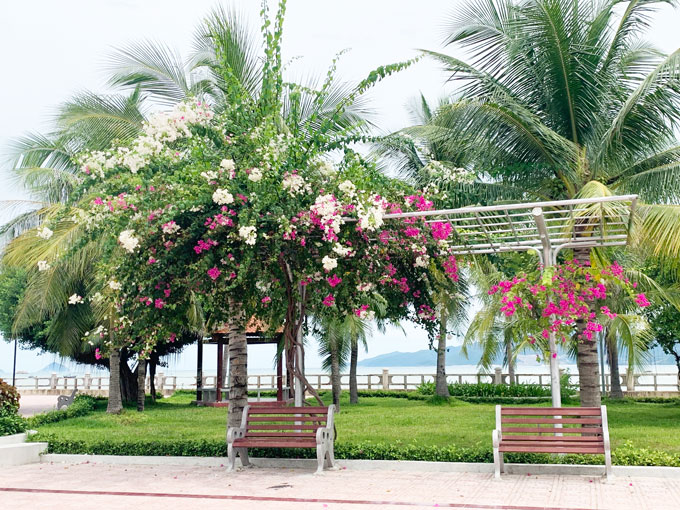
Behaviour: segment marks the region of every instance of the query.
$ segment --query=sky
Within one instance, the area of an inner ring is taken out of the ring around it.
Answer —
[[[209,10],[220,3],[215,0],[58,0],[0,1],[0,52],[5,70],[0,82],[0,153],[5,153],[10,140],[30,131],[45,131],[58,104],[80,90],[106,92],[106,60],[113,50],[141,40],[161,41],[185,55],[191,50],[193,30]],[[461,0],[288,0],[283,47],[284,60],[292,59],[291,74],[296,77],[323,76],[334,56],[342,50],[348,50],[339,61],[338,75],[349,81],[359,81],[376,67],[413,58],[421,48],[456,54],[455,50],[442,47],[445,19],[461,4]],[[447,77],[434,62],[426,59],[378,85],[370,94],[380,131],[393,131],[409,124],[408,103],[421,92],[429,99],[434,100],[452,91],[445,85]],[[405,334],[395,329],[371,339],[369,356],[395,351],[414,351],[427,348],[427,338],[423,332],[407,324]],[[669,53],[680,47],[680,12],[666,6],[653,16],[648,38],[661,49]],[[39,356],[29,351],[19,351],[18,370],[38,370],[55,359],[53,355]],[[11,180],[3,162],[0,168],[0,200],[7,201],[26,197]],[[255,31],[259,26],[259,0],[233,0],[222,5],[235,5],[248,16]],[[265,349],[252,349],[251,366],[270,367],[272,354]],[[0,341],[0,370],[11,371],[12,347]],[[178,369],[192,368],[196,353],[188,352],[171,363]],[[319,366],[314,347],[309,347],[308,366]],[[0,219],[5,219],[8,212],[0,210]]]

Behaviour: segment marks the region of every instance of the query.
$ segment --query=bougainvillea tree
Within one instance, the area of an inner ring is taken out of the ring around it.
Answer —
[[[427,223],[419,219],[384,222],[384,214],[432,209],[436,198],[422,195],[387,177],[350,149],[353,142],[361,139],[361,128],[347,124],[346,109],[372,84],[409,63],[377,69],[329,113],[321,114],[331,87],[333,68],[321,89],[313,91],[282,83],[279,44],[281,20],[277,18],[277,30],[269,41],[262,90],[256,101],[228,88],[233,100],[217,114],[203,100],[191,100],[152,117],[134,143],[80,156],[80,164],[86,183],[77,191],[68,220],[83,226],[83,240],[96,238],[104,245],[91,296],[70,296],[71,306],[79,306],[84,299],[95,299],[106,311],[101,325],[88,336],[100,339],[102,355],[125,345],[144,359],[161,343],[173,343],[199,309],[208,328],[228,327],[242,332],[250,319],[273,328],[283,327],[288,372],[304,382],[303,390],[315,391],[304,380],[295,351],[302,348],[300,337],[306,315],[341,317],[350,314],[371,319],[379,309],[385,318],[414,320],[434,335],[436,319],[431,268],[448,275],[447,284],[453,288],[458,277],[456,260],[447,246],[452,227],[444,223]],[[245,396],[245,379],[238,395],[230,393],[230,423],[237,423]],[[245,351],[245,335],[239,338]]]
[[[637,307],[644,308],[650,304],[645,294],[636,290],[637,285],[626,277],[623,267],[616,262],[599,267],[591,266],[589,262],[581,263],[576,259],[542,269],[532,274],[521,273],[508,280],[501,281],[489,289],[488,293],[497,299],[500,312],[509,319],[520,321],[526,334],[517,349],[531,348],[539,352],[538,359],[558,356],[556,352],[549,352],[549,337],[554,334],[558,345],[569,347],[569,342],[595,342],[607,323],[617,317],[616,311],[610,309],[608,298],[614,291],[627,294]],[[597,365],[597,358],[589,361]]]

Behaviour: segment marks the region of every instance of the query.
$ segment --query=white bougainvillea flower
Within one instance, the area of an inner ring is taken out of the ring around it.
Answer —
[[[322,264],[324,268],[326,271],[330,271],[335,268],[337,267],[337,259],[328,256],[324,256],[322,260]]]
[[[231,171],[235,170],[235,162],[231,159],[223,159],[220,164],[220,168],[227,172],[231,172]]]
[[[139,244],[139,239],[133,236],[135,230],[123,230],[120,234],[118,239],[124,249],[130,253],[133,253]]]
[[[180,230],[180,226],[174,221],[170,221],[162,225],[162,231],[167,234],[173,234],[179,231]]]
[[[234,198],[233,195],[224,189],[219,188],[213,193],[212,197],[213,201],[219,205],[228,205],[234,202]]]
[[[53,231],[47,227],[46,226],[42,226],[37,229],[37,236],[43,239],[47,240],[51,238],[53,234]]]
[[[263,175],[260,169],[256,167],[255,167],[251,169],[250,168],[250,172],[248,176],[248,179],[253,182],[259,182],[262,178]]]
[[[38,262],[37,264],[39,272],[40,271],[44,271],[49,270],[51,266],[50,265],[47,261],[43,260],[39,261]]]
[[[119,290],[122,288],[122,284],[120,283],[115,280],[111,280],[108,282],[108,286],[113,290]]]
[[[74,294],[69,297],[68,303],[71,305],[74,305],[83,303],[83,299],[80,295],[76,294]]]
[[[356,190],[356,186],[350,181],[346,180],[339,185],[339,190],[346,194],[350,196],[354,196]]]
[[[205,171],[200,174],[202,177],[209,181],[213,181],[217,179],[219,174],[215,171]]]
[[[257,236],[256,227],[254,226],[243,226],[239,228],[239,236],[244,239],[245,243],[249,245],[255,245]]]

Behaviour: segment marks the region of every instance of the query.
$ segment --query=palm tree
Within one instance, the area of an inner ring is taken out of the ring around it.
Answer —
[[[555,199],[601,196],[616,193],[637,193],[645,203],[639,207],[640,226],[636,234],[654,247],[654,252],[677,258],[680,253],[680,238],[675,233],[680,225],[680,171],[680,149],[674,131],[680,120],[680,49],[667,56],[641,40],[658,1],[630,1],[621,15],[615,11],[621,2],[585,3],[565,0],[469,0],[449,18],[447,44],[456,44],[470,56],[469,62],[437,52],[426,52],[440,62],[461,85],[454,102],[440,110],[436,124],[427,127],[427,136],[438,143],[459,147],[461,139],[475,151],[471,157],[478,179],[498,183],[498,198],[515,199],[519,187],[524,198]],[[591,342],[578,342],[582,405],[591,406],[600,404],[596,346]],[[573,254],[580,259],[589,259],[589,249]]]

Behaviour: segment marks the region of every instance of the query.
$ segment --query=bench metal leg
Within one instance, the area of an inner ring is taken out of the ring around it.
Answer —
[[[228,444],[228,458],[227,471],[233,471],[235,467],[235,459],[236,453],[234,448],[232,444]]]
[[[251,465],[250,464],[249,457],[248,458],[247,448],[238,448],[238,453],[240,457],[242,466],[246,467]]]
[[[612,470],[611,453],[609,449],[605,449],[605,473],[607,480],[611,480],[614,479],[613,471]]]
[[[334,456],[334,451],[333,444],[331,443],[328,448],[327,452],[326,461],[326,467],[330,469],[336,469],[335,461]]]
[[[501,459],[500,454],[497,448],[493,448],[494,468],[494,475],[496,479],[500,479],[501,472],[502,468],[502,463]]]
[[[322,445],[317,445],[317,469],[315,474],[321,474],[323,470],[326,454],[326,448]]]

